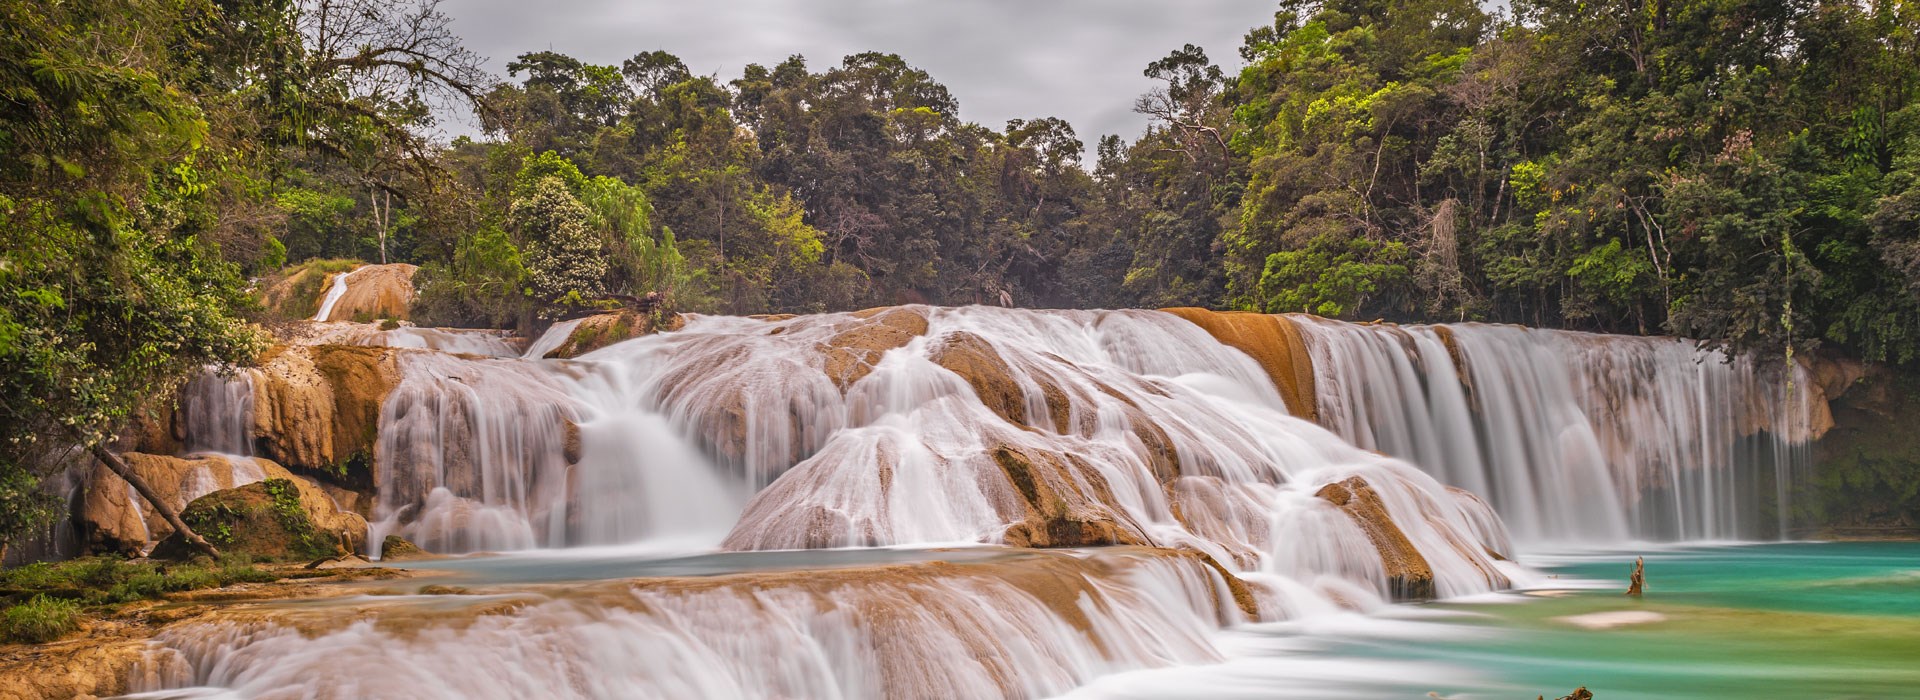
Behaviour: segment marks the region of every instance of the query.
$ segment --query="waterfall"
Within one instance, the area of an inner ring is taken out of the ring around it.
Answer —
[[[334,275],[328,292],[321,303],[315,315],[311,320],[318,322],[324,322],[328,321],[336,304],[347,292],[348,278],[353,274],[352,270]]]
[[[1360,476],[1427,561],[1440,596],[1504,588],[1509,576],[1486,552],[1505,550],[1504,534],[1479,505],[1405,463],[1356,448],[1313,423],[1287,415],[1284,401],[1258,365],[1183,320],[1156,312],[1047,312],[912,307],[880,317],[835,313],[778,320],[696,316],[680,331],[632,339],[571,361],[463,358],[432,352],[400,356],[403,377],[383,404],[376,455],[373,543],[394,532],[441,552],[666,541],[739,550],[1030,541],[1064,537],[1197,549],[1248,572],[1266,571],[1311,582],[1322,575],[1379,570],[1372,547],[1348,547],[1308,561],[1290,554],[1295,538],[1356,542],[1335,505],[1314,495],[1324,485]],[[1375,576],[1357,581],[1385,598],[1389,582]],[[862,344],[890,337],[878,350]]]
[[[257,377],[252,369],[236,369],[227,374],[209,367],[186,385],[182,392],[181,415],[185,423],[185,448],[188,453],[214,453],[236,456],[249,456],[253,454],[251,435]]]
[[[585,318],[562,321],[553,325],[529,346],[523,355],[523,359],[543,359],[548,354],[561,347]]]
[[[1803,367],[1765,364],[1673,338],[1616,336],[1482,324],[1415,326],[1352,324],[1301,316],[1288,318],[1307,334],[1316,374],[1322,422],[1356,444],[1407,459],[1447,483],[1487,498],[1514,533],[1527,540],[1617,542],[1633,538],[1673,540],[1752,539],[1784,531],[1784,488],[1762,489],[1765,480],[1784,486],[1808,468],[1809,380]]]
[[[460,610],[458,596],[432,613],[387,611],[411,622],[387,625],[334,611],[306,615],[299,626],[241,620],[196,625],[163,633],[134,680],[136,692],[200,686],[230,687],[238,697],[407,698],[646,697],[755,698],[989,698],[1054,696],[1115,670],[1222,661],[1210,634],[1234,614],[1217,593],[1217,575],[1190,558],[1122,554],[1103,564],[1065,555],[1033,555],[1008,563],[888,567],[874,572],[837,572],[588,586],[593,595],[522,599],[489,615]],[[509,595],[470,598],[481,605],[512,600]]]

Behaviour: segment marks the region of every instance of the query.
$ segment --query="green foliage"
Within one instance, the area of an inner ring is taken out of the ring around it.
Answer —
[[[254,565],[245,558],[229,556],[219,561],[202,560],[190,563],[166,564],[148,561],[129,561],[113,557],[96,557],[57,562],[36,563],[0,571],[0,599],[9,604],[27,603],[42,597],[64,601],[79,608],[99,608],[164,597],[167,593],[223,587],[241,583],[269,582],[280,578],[280,574]]]
[[[78,630],[82,617],[78,605],[70,601],[50,598],[43,595],[34,597],[26,603],[11,606],[0,612],[0,641],[14,643],[35,644],[53,641]]]
[[[519,249],[504,230],[497,227],[487,227],[459,239],[450,262],[425,264],[416,274],[417,299],[414,311],[419,320],[436,325],[494,327],[525,324],[532,313],[532,303],[526,292],[528,272]]]
[[[548,303],[582,305],[584,301],[604,295],[608,268],[604,242],[591,227],[591,213],[568,189],[563,177],[545,176],[534,184],[524,196],[516,198],[508,213],[509,228],[525,241],[529,289],[532,296]]]
[[[1384,294],[1392,294],[1409,281],[1408,252],[1405,245],[1395,242],[1380,243],[1361,238],[1339,241],[1322,238],[1306,249],[1273,253],[1268,258],[1258,287],[1267,313],[1303,312],[1330,317],[1362,316],[1375,307],[1374,300]]]

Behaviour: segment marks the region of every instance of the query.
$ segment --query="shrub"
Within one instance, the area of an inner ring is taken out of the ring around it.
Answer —
[[[36,644],[54,641],[78,629],[82,616],[78,605],[70,601],[38,595],[26,603],[10,607],[0,614],[0,640],[12,642]]]

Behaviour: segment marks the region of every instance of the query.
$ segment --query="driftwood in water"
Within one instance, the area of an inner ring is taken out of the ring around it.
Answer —
[[[1626,594],[1633,597],[1642,597],[1644,586],[1644,558],[1637,558],[1633,569],[1630,576],[1630,586]]]

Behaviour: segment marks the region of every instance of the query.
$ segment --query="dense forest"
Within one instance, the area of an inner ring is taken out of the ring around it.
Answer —
[[[897,55],[772,58],[735,76],[697,75],[675,56],[643,47],[619,65],[594,65],[550,50],[517,56],[504,76],[488,75],[432,0],[0,0],[0,537],[49,518],[56,504],[34,485],[78,447],[97,450],[136,411],[204,365],[247,361],[272,316],[247,292],[298,264],[343,259],[418,263],[421,323],[531,329],[572,314],[656,292],[673,310],[726,313],[811,312],[908,302],[1053,307],[1197,306],[1401,321],[1485,320],[1616,332],[1683,335],[1777,355],[1823,347],[1869,361],[1909,365],[1920,359],[1920,4],[1909,0],[1651,0],[1619,3],[1519,0],[1497,15],[1469,0],[1280,2],[1272,25],[1251,29],[1234,62],[1186,45],[1142,69],[1158,86],[1143,95],[1114,95],[1152,120],[1145,133],[1086,141],[1064,120],[1040,116],[992,126],[965,122],[950,90]],[[486,135],[436,143],[436,118],[470,108]]]

